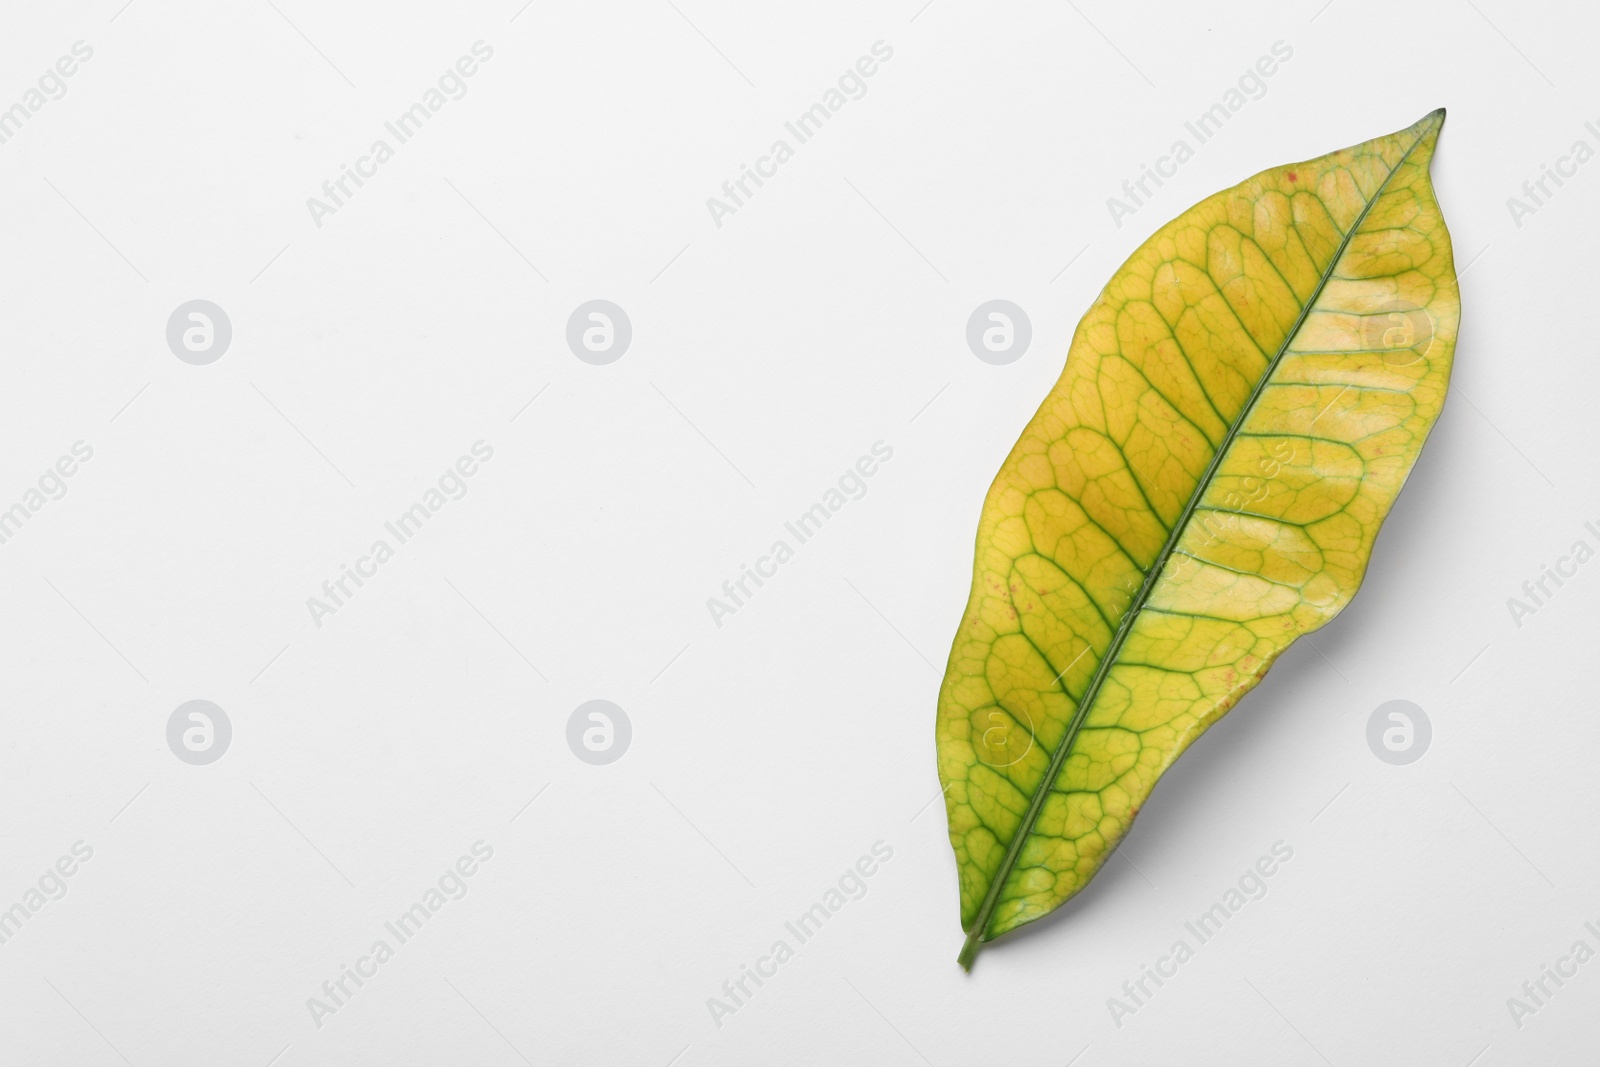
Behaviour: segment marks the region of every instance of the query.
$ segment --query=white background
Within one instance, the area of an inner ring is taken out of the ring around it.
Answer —
[[[0,508],[11,506],[79,439],[95,454],[0,550],[0,909],[12,905],[79,839],[95,853],[0,951],[0,1063],[84,1065],[613,1064],[1555,1064],[1593,1054],[1600,959],[1516,1025],[1506,1001],[1600,922],[1593,644],[1600,564],[1591,562],[1518,628],[1506,603],[1600,519],[1593,460],[1596,161],[1517,227],[1505,202],[1600,119],[1593,12],[1580,4],[1303,2],[720,4],[705,0],[367,5],[99,0],[9,7],[0,26],[0,109],[81,39],[94,55],[0,150],[4,202]],[[955,872],[936,795],[932,723],[940,669],[966,596],[978,507],[999,462],[1057,375],[1076,319],[1139,240],[1199,198],[1255,172],[1402,128],[1440,104],[1450,108],[1433,174],[1464,274],[1462,332],[1450,402],[1379,542],[1361,595],[1186,755],[1088,892],[960,971]],[[705,605],[879,439],[895,453],[854,500],[719,629]],[[877,840],[894,855],[820,934],[719,1028],[706,1004]],[[715,226],[705,202],[881,39],[894,58],[741,209]],[[1105,204],[1280,39],[1294,55],[1150,203],[1117,228]],[[314,625],[306,604],[479,439],[494,459],[337,613]],[[307,1003],[480,838],[494,858],[335,1014],[315,1025]],[[305,205],[479,39],[494,58],[320,228]],[[1215,938],[1119,1027],[1107,1004],[1278,840],[1294,856]],[[1433,722],[1432,748],[1409,767],[1380,762],[1364,739],[1368,716],[1389,699],[1414,700]],[[593,297],[623,306],[635,338],[612,366],[580,363],[563,340],[568,314]],[[1023,359],[990,367],[966,347],[966,317],[992,297],[1025,307],[1035,334]],[[633,746],[609,767],[580,763],[564,740],[572,709],[600,697],[628,711]],[[192,367],[167,350],[167,316],[195,297],[224,307],[235,335],[220,361]],[[167,717],[191,698],[217,702],[235,730],[222,760],[190,767],[166,747]]]

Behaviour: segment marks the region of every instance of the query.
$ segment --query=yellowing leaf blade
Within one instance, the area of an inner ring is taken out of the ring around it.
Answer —
[[[1269,170],[1199,203],[1152,235],[1114,275],[1078,326],[1064,372],[997,474],[980,518],[973,588],[941,687],[937,727],[940,772],[959,875],[967,967],[979,944],[1044,915],[1083,888],[1122,839],[1159,777],[1197,736],[1250,690],[1290,642],[1333,619],[1360,585],[1376,534],[1442,407],[1460,318],[1451,244],[1427,175],[1443,110],[1402,131],[1310,161]]]

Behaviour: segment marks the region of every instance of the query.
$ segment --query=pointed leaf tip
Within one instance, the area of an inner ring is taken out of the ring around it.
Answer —
[[[1441,128],[1446,116],[1446,108],[1440,107],[1430,112],[1415,123],[1412,128],[1422,134],[1433,132]]]

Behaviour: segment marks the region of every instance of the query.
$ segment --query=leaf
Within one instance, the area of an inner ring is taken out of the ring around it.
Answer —
[[[979,523],[973,585],[940,692],[936,738],[967,939],[959,960],[969,970],[980,944],[1041,917],[1081,890],[1122,840],[1160,776],[1197,737],[1249,691],[1293,640],[1326,624],[1349,602],[1364,575],[1374,539],[1442,407],[1459,323],[1459,297],[1450,242],[1427,172],[1445,114],[1441,108],[1403,131],[1310,161],[1267,171],[1199,203],[1156,232],[1117,271],[1076,329],[1063,373],[1007,458],[988,493]]]

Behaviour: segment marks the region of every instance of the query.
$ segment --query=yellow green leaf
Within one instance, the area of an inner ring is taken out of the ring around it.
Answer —
[[[1377,532],[1416,459],[1444,401],[1459,322],[1459,297],[1450,240],[1429,179],[1429,166],[1445,114],[1441,108],[1405,130],[1306,162],[1271,169],[1202,201],[1149,237],[1111,278],[1075,331],[1064,371],[996,475],[980,516],[972,590],[940,690],[937,727],[939,768],[959,874],[965,967],[981,943],[1042,917],[1082,889],[1120,843],[1161,775],[1195,739],[1252,688],[1293,640],[1326,624],[1348,603],[1362,580]]]

